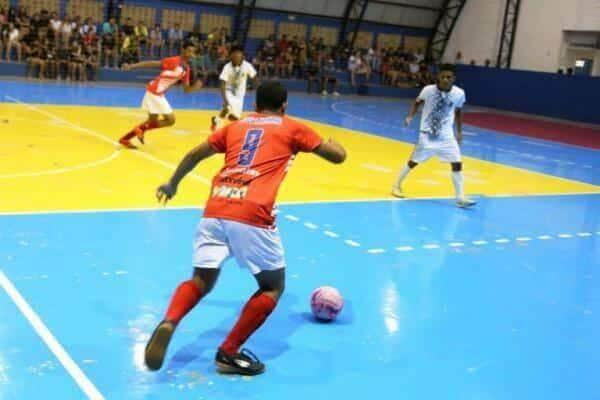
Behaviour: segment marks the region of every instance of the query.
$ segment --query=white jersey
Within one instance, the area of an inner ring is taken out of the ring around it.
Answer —
[[[246,91],[248,77],[253,79],[257,74],[255,68],[248,62],[244,60],[240,66],[235,66],[230,62],[225,65],[219,79],[226,82],[226,90],[232,93],[234,97],[243,98]]]
[[[438,89],[437,85],[429,85],[423,88],[417,99],[424,102],[424,106],[421,117],[420,136],[427,136],[425,140],[438,141],[446,141],[454,138],[454,129],[455,109],[461,109],[466,101],[465,93],[462,89],[456,86],[452,86],[451,90],[447,92],[442,91]]]

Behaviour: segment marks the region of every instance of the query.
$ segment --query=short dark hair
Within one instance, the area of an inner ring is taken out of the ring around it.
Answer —
[[[283,105],[287,100],[287,90],[279,81],[266,81],[259,86],[256,92],[256,102],[257,110],[279,111]]]
[[[440,65],[439,70],[440,72],[445,71],[452,72],[454,75],[456,72],[456,66],[453,64],[446,63]]]
[[[182,45],[182,49],[187,49],[189,47],[195,47],[195,43],[192,41],[188,39],[185,39]]]
[[[239,52],[237,51],[244,53],[244,48],[238,45],[235,45],[231,47],[230,53]]]

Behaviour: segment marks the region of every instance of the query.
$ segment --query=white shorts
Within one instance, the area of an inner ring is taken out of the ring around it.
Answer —
[[[436,155],[441,161],[450,163],[461,162],[461,155],[459,146],[457,142],[454,138],[437,141],[427,140],[428,139],[422,140],[421,138],[416,146],[410,159],[415,162],[420,163],[424,162]]]
[[[147,90],[143,99],[141,107],[150,114],[154,114],[163,115],[172,114],[173,111],[165,96],[156,95],[148,91]]]
[[[237,119],[241,119],[242,112],[243,110],[244,96],[235,96],[231,91],[226,91],[225,94],[228,102],[230,106],[229,110],[229,114],[237,118]]]
[[[231,257],[235,258],[240,267],[245,267],[254,275],[264,271],[277,270],[285,267],[284,252],[279,233],[277,229],[261,228],[238,222],[223,219],[211,218],[202,218],[198,226],[194,241],[193,266],[199,268],[219,269],[224,262]]]

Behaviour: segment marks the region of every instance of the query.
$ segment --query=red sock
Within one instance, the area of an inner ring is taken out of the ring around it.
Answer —
[[[164,319],[172,322],[177,325],[183,317],[198,303],[202,296],[201,290],[197,286],[191,279],[180,284],[173,295]]]
[[[263,293],[250,297],[250,299],[244,307],[241,315],[226,339],[220,347],[227,354],[231,355],[237,353],[239,348],[264,322],[274,309],[277,303],[273,298]]]
[[[159,122],[157,121],[149,121],[141,124],[135,127],[140,129],[144,132],[148,130],[150,130],[155,129],[159,127]],[[129,132],[124,136],[121,138],[125,140],[130,140],[136,136],[135,132],[135,128]]]

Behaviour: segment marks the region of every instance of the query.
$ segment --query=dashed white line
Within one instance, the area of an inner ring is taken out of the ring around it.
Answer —
[[[548,240],[552,239],[552,236],[548,235],[543,235],[536,237],[541,240]]]
[[[460,247],[464,247],[464,243],[460,242],[452,242],[447,245],[450,247],[456,248]]]
[[[515,239],[517,240],[515,241],[523,242],[527,242],[533,240],[529,237],[519,237]]]
[[[510,241],[509,239],[503,238],[499,238],[501,239],[496,239],[495,242],[501,244],[509,243]]]
[[[564,233],[562,234],[561,234],[556,235],[560,238],[571,238],[574,236],[571,234]]]
[[[343,242],[350,246],[355,247],[360,247],[360,243],[356,242],[352,240],[346,240]]]
[[[361,163],[361,167],[379,172],[388,173],[394,172],[393,171],[393,170],[389,168],[381,166],[374,164],[367,163],[363,163],[362,165]]]
[[[291,215],[287,214],[289,215],[285,215],[285,218],[291,221],[298,222],[300,219],[298,217]]]
[[[583,237],[589,237],[593,235],[589,232],[581,232],[576,234],[578,235],[576,236]]]
[[[426,244],[422,246],[424,249],[438,249],[441,247],[437,244]]]
[[[400,247],[396,247],[396,250],[400,252],[406,252],[414,250],[414,248],[410,246],[398,246]]]
[[[386,250],[384,249],[378,248],[374,248],[376,249],[371,249],[367,250],[367,253],[372,254],[381,254],[386,252]]]
[[[474,245],[479,246],[483,245],[488,244],[488,241],[484,240],[474,240],[476,241],[472,241],[473,246]]]
[[[327,236],[333,238],[337,238],[340,236],[336,233],[331,231],[324,231],[323,233]]]
[[[305,225],[304,226],[309,229],[315,230],[318,229],[318,226],[312,223],[308,222],[307,222],[303,224]]]

